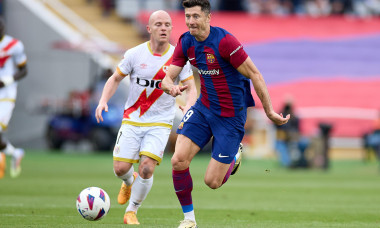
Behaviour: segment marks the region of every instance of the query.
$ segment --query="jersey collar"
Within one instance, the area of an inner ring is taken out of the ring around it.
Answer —
[[[151,48],[151,45],[149,40],[147,43],[148,48],[152,55],[161,57],[162,56],[166,54],[169,50],[170,48],[170,44],[168,44],[168,46],[166,50],[161,54],[154,53]]]

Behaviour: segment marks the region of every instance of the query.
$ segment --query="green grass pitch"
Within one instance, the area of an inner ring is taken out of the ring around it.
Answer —
[[[231,177],[227,183],[218,190],[209,189],[202,181],[210,156],[198,155],[193,161],[190,168],[194,183],[193,198],[198,227],[246,227],[281,228],[340,227],[345,228],[380,227],[380,174],[377,162],[347,161],[332,161],[330,171],[310,170],[288,170],[280,168],[275,160],[252,160],[244,159],[242,167],[236,175]],[[23,164],[23,173],[18,179],[11,179],[8,173],[0,182],[0,227],[124,227],[123,218],[125,207],[117,204],[117,195],[121,181],[114,176],[112,168],[112,153],[104,154],[53,153],[38,151],[27,151]],[[171,177],[170,156],[168,155],[156,170],[152,189],[139,211],[138,217],[142,227],[177,227],[183,216],[179,203],[175,195]],[[111,199],[111,208],[108,215],[103,220],[92,222],[83,219],[76,210],[75,202],[80,190],[90,186],[97,186],[105,189]]]

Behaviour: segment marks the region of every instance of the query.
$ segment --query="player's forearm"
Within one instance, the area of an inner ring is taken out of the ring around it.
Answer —
[[[161,88],[165,93],[169,94],[172,87],[174,86],[174,82],[172,78],[167,75],[166,75],[162,81],[161,84]]]
[[[115,77],[111,76],[107,81],[104,87],[101,98],[100,97],[99,103],[107,103],[112,96],[113,96],[117,89],[120,83],[120,81],[115,79]]]
[[[195,103],[197,99],[197,90],[194,82],[190,83],[189,82],[189,86],[187,90],[186,91],[186,106],[190,107],[195,104]]]
[[[174,65],[170,65],[170,66],[161,84],[161,88],[165,93],[170,94],[170,92],[175,85],[174,83],[180,73],[182,69],[182,67],[179,67]]]
[[[18,70],[14,76],[14,80],[17,81],[23,78],[27,75],[27,69],[26,65],[25,65],[18,67]]]
[[[254,87],[255,91],[263,105],[263,107],[267,116],[271,115],[273,111],[273,109],[271,101],[268,90],[263,77],[262,76],[260,72],[250,58],[248,57],[237,69],[240,73],[251,80]]]
[[[18,68],[19,70],[13,75],[3,76],[1,80],[0,81],[0,88],[2,88],[8,86],[12,84],[16,81],[17,81],[26,76],[27,72],[26,65],[23,66]]]
[[[267,89],[267,87],[263,78],[260,73],[255,75],[251,76],[251,80],[253,84],[255,91],[259,98],[263,106],[265,112],[268,117],[273,111],[273,108],[269,93]]]

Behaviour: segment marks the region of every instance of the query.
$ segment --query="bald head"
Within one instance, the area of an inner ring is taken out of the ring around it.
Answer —
[[[162,10],[160,10],[153,12],[150,16],[149,20],[149,24],[147,26],[147,30],[150,35],[151,44],[152,43],[164,45],[165,45],[169,43],[170,36],[172,29],[172,21],[170,16],[167,12]]]
[[[149,20],[149,26],[152,26],[155,22],[155,21],[159,20],[170,21],[171,24],[172,21],[170,16],[166,11],[162,10],[159,10],[154,12],[150,15]]]

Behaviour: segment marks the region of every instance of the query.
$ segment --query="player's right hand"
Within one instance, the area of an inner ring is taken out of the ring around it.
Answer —
[[[284,118],[282,112],[281,114],[277,114],[277,113],[273,111],[267,115],[268,118],[277,125],[282,125],[287,123],[290,118],[290,114],[289,114],[285,117]]]
[[[175,85],[170,89],[169,94],[174,97],[175,97],[179,95],[182,95],[182,92],[188,88],[188,85],[181,86],[177,85]]]
[[[96,116],[97,123],[103,122],[102,111],[105,110],[103,111],[108,112],[108,105],[106,103],[104,104],[99,103],[99,104],[96,109],[95,114],[95,118]]]

